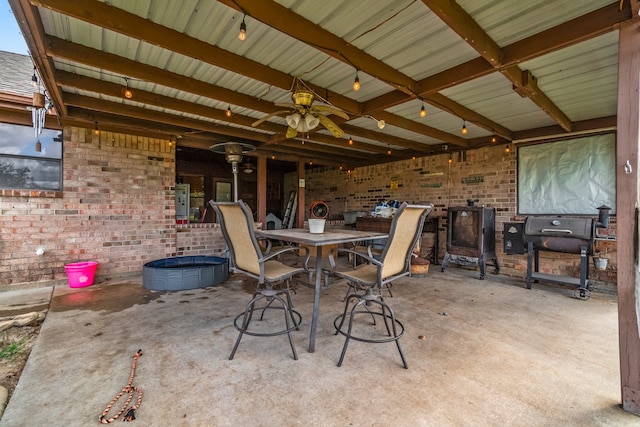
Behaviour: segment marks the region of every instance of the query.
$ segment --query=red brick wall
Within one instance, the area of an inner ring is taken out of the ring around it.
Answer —
[[[448,207],[465,206],[468,199],[478,199],[477,204],[496,208],[496,249],[502,273],[520,277],[526,277],[526,255],[505,255],[503,249],[503,223],[526,219],[517,215],[516,151],[512,145],[509,153],[505,152],[505,145],[452,153],[450,164],[448,154],[415,159],[359,168],[351,171],[341,171],[336,168],[318,168],[307,171],[305,194],[307,205],[317,200],[325,201],[329,205],[331,218],[341,218],[344,211],[371,211],[379,200],[393,200],[413,202],[429,202],[434,204],[434,209],[430,215],[441,217],[439,236],[439,258],[443,257],[446,250],[446,216]],[[540,271],[547,273],[579,277],[579,256],[572,254],[563,254],[551,252],[541,252]],[[609,261],[606,271],[596,271],[590,258],[590,277],[594,283],[610,289],[615,286],[616,278],[615,243],[597,241],[596,246]],[[284,181],[286,194],[295,188],[297,181],[295,174],[289,174]],[[609,231],[615,234],[616,228],[614,217]]]
[[[89,129],[65,127],[64,132],[63,192],[47,193],[23,191],[5,191],[0,194],[0,290],[19,286],[42,286],[66,281],[65,264],[87,260],[99,261],[97,276],[109,277],[140,273],[144,263],[156,259],[177,255],[218,254],[223,251],[222,237],[216,225],[191,230],[188,225],[176,230],[174,197],[175,175],[175,147],[165,140],[102,132],[96,135]],[[36,255],[37,247],[45,247],[45,253],[41,257]]]

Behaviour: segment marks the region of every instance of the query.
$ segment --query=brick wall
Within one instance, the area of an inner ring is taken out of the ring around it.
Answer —
[[[213,255],[226,257],[226,246],[222,233],[218,224],[208,223],[200,224],[196,223],[194,224],[185,224],[177,225],[176,242],[176,256],[191,255]]]
[[[63,133],[64,141],[63,192],[37,192],[6,190],[0,194],[0,290],[22,287],[40,286],[66,282],[65,264],[87,260],[99,261],[97,276],[110,277],[140,273],[144,263],[152,260],[176,255],[213,254],[221,253],[220,244],[222,237],[217,226],[193,229],[185,225],[178,234],[175,221],[174,191],[175,187],[175,147],[165,140],[104,132],[94,135],[92,130],[65,126]],[[37,247],[45,248],[44,256],[36,256]]]
[[[503,223],[513,221],[525,221],[517,215],[516,150],[512,148],[508,153],[503,145],[450,154],[452,162],[446,154],[359,168],[349,171],[342,171],[336,168],[318,168],[307,171],[306,178],[305,199],[308,205],[317,200],[325,201],[329,205],[331,218],[341,218],[344,211],[371,211],[379,200],[393,200],[413,202],[429,202],[434,204],[434,209],[430,215],[441,217],[439,235],[439,256],[441,261],[446,251],[447,208],[451,206],[465,206],[468,199],[478,199],[477,204],[496,208],[496,250],[503,274],[526,278],[526,255],[505,255],[503,249]],[[548,252],[541,252],[540,271],[547,273],[579,277],[579,255]],[[616,277],[615,242],[596,241],[596,246],[609,261],[606,271],[596,271],[590,259],[590,277],[594,285],[608,291],[615,287]],[[285,194],[296,189],[297,174],[287,174],[285,181]],[[615,233],[616,229],[615,218],[611,220],[610,232]],[[494,272],[490,266],[488,272]]]

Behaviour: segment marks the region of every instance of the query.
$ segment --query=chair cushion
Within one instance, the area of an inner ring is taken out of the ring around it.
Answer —
[[[340,277],[346,278],[347,280],[354,281],[358,283],[374,285],[377,281],[377,267],[370,264],[362,264],[352,270],[344,271],[335,271],[334,274]]]

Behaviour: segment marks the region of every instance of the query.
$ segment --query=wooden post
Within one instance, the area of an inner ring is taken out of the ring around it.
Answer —
[[[265,230],[267,228],[266,221],[266,211],[267,177],[267,159],[263,156],[258,156],[257,161],[257,222],[262,223]]]
[[[296,226],[300,228],[304,227],[304,222],[306,215],[305,188],[306,186],[305,161],[299,161],[297,169],[298,171],[298,184],[297,182],[298,200]]]
[[[619,33],[619,51],[616,162],[617,197],[616,210],[618,235],[617,246],[617,278],[619,333],[619,342],[622,406],[625,411],[640,415],[640,341],[638,321],[640,286],[638,243],[639,243],[638,213],[639,201],[638,169],[639,165],[638,156],[640,141],[639,135],[640,117],[640,21],[636,18],[632,23],[621,26]]]

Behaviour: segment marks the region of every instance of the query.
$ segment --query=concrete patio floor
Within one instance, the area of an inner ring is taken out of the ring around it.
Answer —
[[[142,286],[142,277],[96,284],[79,290],[64,286],[0,293],[0,310],[51,306],[20,381],[0,421],[0,426],[95,425],[107,404],[128,382],[134,353],[142,348],[133,384],[145,392],[133,426],[303,426],[638,426],[640,418],[621,410],[617,326],[617,304],[614,297],[594,293],[588,302],[573,298],[573,290],[539,284],[527,291],[522,280],[489,274],[486,281],[478,281],[478,271],[449,267],[444,274],[434,265],[426,277],[401,279],[394,284],[394,297],[387,300],[407,329],[401,341],[410,369],[404,370],[395,345],[351,342],[342,367],[336,366],[345,338],[333,334],[333,319],[342,310],[345,282],[337,282],[322,291],[316,353],[307,353],[314,290],[301,286],[294,298],[295,308],[304,316],[301,330],[293,333],[300,360],[293,360],[286,336],[263,338],[245,336],[233,361],[227,360],[237,334],[232,321],[249,299],[254,286],[237,275],[218,286],[179,292],[149,291]],[[113,416],[124,402],[114,404]]]

